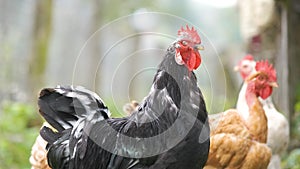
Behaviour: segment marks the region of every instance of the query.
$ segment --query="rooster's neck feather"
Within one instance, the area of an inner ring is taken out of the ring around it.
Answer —
[[[176,63],[175,58],[175,47],[171,46],[167,51],[165,58],[163,60],[159,66],[158,70],[155,76],[153,84],[155,88],[160,89],[166,88],[171,98],[174,100],[177,107],[181,107],[180,106],[181,97],[191,97],[191,91],[198,91],[197,82],[197,81],[196,77],[194,73],[189,71],[185,65],[180,65]]]

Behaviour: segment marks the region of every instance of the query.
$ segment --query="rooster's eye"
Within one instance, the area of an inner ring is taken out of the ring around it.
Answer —
[[[248,68],[248,65],[244,65],[241,67],[245,68]]]
[[[188,43],[186,41],[182,41],[182,43],[185,47]]]
[[[258,78],[259,81],[263,81],[265,78],[266,77],[260,76]]]

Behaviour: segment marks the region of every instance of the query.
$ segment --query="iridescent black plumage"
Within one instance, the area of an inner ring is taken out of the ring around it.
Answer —
[[[48,149],[48,159],[50,166],[54,169],[74,168],[83,169],[133,169],[137,168],[144,169],[149,168],[160,169],[198,169],[203,167],[207,159],[209,148],[209,130],[206,107],[200,90],[197,86],[196,76],[187,69],[185,65],[179,65],[174,61],[175,51],[174,45],[168,49],[165,57],[161,63],[155,76],[151,90],[148,95],[141,103],[137,111],[133,112],[131,116],[123,118],[109,118],[109,111],[102,101],[92,93],[85,90],[83,93],[81,88],[71,87],[60,87],[52,89],[44,89],[41,93],[39,101],[40,111],[42,115],[59,133],[55,133],[45,127],[41,131],[41,135],[49,142]]]

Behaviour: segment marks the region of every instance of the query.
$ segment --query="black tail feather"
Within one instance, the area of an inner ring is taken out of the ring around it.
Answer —
[[[39,112],[48,123],[59,132],[67,129],[72,128],[79,118],[84,118],[90,114],[94,113],[100,109],[107,109],[103,102],[97,94],[82,87],[78,86],[77,87],[71,86],[58,86],[55,88],[46,88],[41,91],[40,96],[38,102],[39,108]],[[108,114],[101,114],[105,119],[110,116],[109,112],[105,112]]]
[[[110,114],[100,97],[93,92],[83,88],[84,87],[64,86],[59,86],[55,88],[47,88],[42,90],[38,101],[39,111],[43,117],[55,130],[45,126],[40,131],[40,135],[48,142],[47,146],[48,152],[48,159],[49,165],[53,168],[68,168],[69,162],[70,154],[74,155],[74,151],[78,151],[81,158],[83,157],[87,148],[87,136],[83,130],[84,127],[89,133],[90,125],[93,125],[97,121],[109,118]]]
[[[50,125],[60,132],[68,128],[72,128],[72,123],[76,122],[78,118],[75,113],[74,107],[72,105],[72,98],[65,97],[55,91],[56,90],[50,89],[43,89],[39,98],[38,104],[40,109],[39,111],[40,113]]]
[[[55,132],[51,129],[49,127],[43,126],[40,131],[40,134],[44,140],[48,142],[49,144],[53,144],[60,136],[60,134],[56,132]]]

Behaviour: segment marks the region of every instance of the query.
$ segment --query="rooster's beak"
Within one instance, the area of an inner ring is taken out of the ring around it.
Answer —
[[[254,73],[247,78],[246,81],[247,82],[249,82],[255,78],[260,74],[262,73],[260,72],[256,72]],[[276,82],[271,82],[268,84],[272,87],[277,88],[278,87],[278,83]]]
[[[277,89],[278,85],[276,82],[271,82],[268,84],[272,87],[276,87]]]
[[[195,45],[195,49],[200,50],[204,50],[204,46],[200,44],[199,45]]]
[[[252,74],[246,79],[246,82],[249,82],[255,78],[260,74],[260,72],[256,72]]]
[[[234,69],[234,71],[238,72],[240,68],[238,67],[240,66],[235,66]]]

